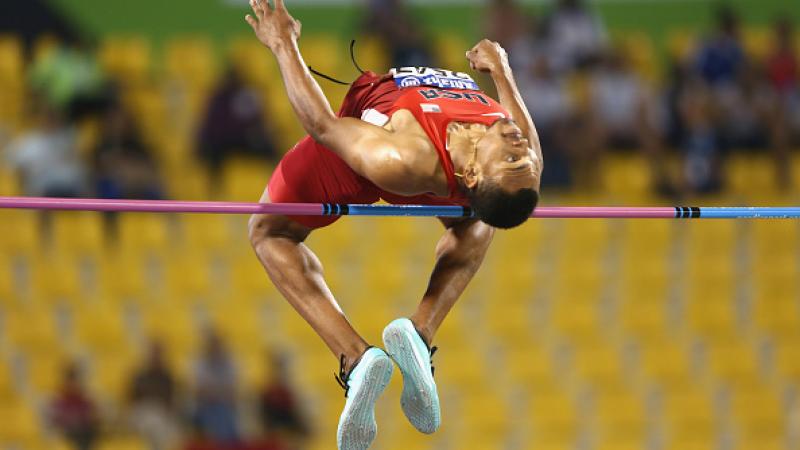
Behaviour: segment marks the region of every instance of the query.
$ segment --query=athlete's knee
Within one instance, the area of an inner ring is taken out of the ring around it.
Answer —
[[[283,216],[271,215],[257,214],[251,216],[248,222],[248,233],[250,242],[253,247],[257,249],[260,245],[272,239],[286,239],[294,241],[298,243],[304,241],[310,231],[298,224]]]
[[[261,215],[251,215],[248,222],[248,235],[251,246],[256,247],[267,235],[266,231],[268,226],[265,216]]]

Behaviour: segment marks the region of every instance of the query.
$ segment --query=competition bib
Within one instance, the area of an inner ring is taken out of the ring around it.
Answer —
[[[422,67],[403,67],[390,69],[390,71],[398,88],[403,88],[423,86],[428,86],[446,89],[480,90],[477,83],[466,73],[434,68]]]

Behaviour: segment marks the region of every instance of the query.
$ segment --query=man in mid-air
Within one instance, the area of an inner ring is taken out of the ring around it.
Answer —
[[[276,56],[291,105],[309,135],[288,152],[274,171],[261,202],[374,203],[380,199],[399,204],[452,204],[470,206],[477,218],[441,220],[447,230],[436,246],[436,262],[426,291],[414,315],[391,322],[383,331],[384,350],[369,345],[352,327],[324,281],[321,263],[303,242],[313,230],[332,224],[338,217],[253,215],[249,228],[251,243],[272,281],[287,300],[314,329],[340,361],[339,380],[345,390],[346,401],[336,434],[339,450],[367,449],[377,434],[373,405],[390,380],[394,360],[403,375],[402,410],[419,432],[432,433],[440,426],[440,407],[431,365],[431,342],[439,326],[481,264],[496,228],[510,228],[524,223],[537,204],[543,161],[537,133],[515,85],[505,51],[497,44],[484,39],[466,54],[472,68],[490,75],[497,87],[499,103],[484,94],[468,74],[428,68],[398,68],[383,76],[366,71],[352,85],[337,116],[303,61],[297,43],[302,26],[287,11],[282,0],[250,0],[254,14],[245,17],[258,38]]]

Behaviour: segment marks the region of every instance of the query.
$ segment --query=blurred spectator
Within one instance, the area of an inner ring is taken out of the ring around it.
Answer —
[[[603,52],[607,43],[607,37],[605,28],[600,18],[586,7],[584,0],[558,0],[557,7],[548,19],[547,23],[549,46],[549,52],[555,71],[561,72],[575,68],[583,67],[595,61]]]
[[[714,86],[735,82],[740,70],[745,62],[745,54],[740,40],[739,19],[735,12],[728,7],[721,7],[716,13],[716,29],[700,46],[695,58],[694,64],[697,71],[705,81]]]
[[[770,134],[776,154],[776,165],[777,181],[780,187],[787,188],[790,184],[789,147],[800,135],[800,63],[798,63],[797,52],[794,45],[792,25],[787,18],[778,18],[774,24],[774,47],[768,56],[766,64],[767,76],[776,95],[774,108],[775,114],[768,120],[771,124]]]
[[[734,149],[761,149],[769,146],[768,129],[769,116],[776,102],[760,67],[754,64],[746,64],[740,68],[734,83],[716,91],[716,107],[718,115],[720,137],[724,140],[725,147]]]
[[[683,125],[683,133],[680,140],[680,144],[684,154],[684,162],[683,166],[684,182],[683,190],[692,193],[709,193],[718,191],[721,187],[722,181],[722,153],[723,149],[714,122],[714,105],[712,95],[703,80],[697,77],[692,77],[687,80],[678,96],[678,112]]]
[[[656,124],[654,99],[645,83],[630,67],[625,54],[617,50],[611,50],[603,59],[599,67],[590,78],[590,106],[597,135],[591,140],[606,148],[644,148],[656,145],[655,128]]]
[[[508,52],[510,66],[516,70],[523,70],[531,64],[531,60],[535,54],[534,44],[535,18],[531,16],[513,0],[491,0],[485,15],[484,32],[486,38],[497,42]]]
[[[170,450],[174,448],[180,437],[180,426],[179,413],[176,403],[176,381],[164,358],[164,350],[160,343],[154,341],[150,346],[147,357],[143,364],[134,375],[130,383],[129,392],[130,411],[132,423],[137,432],[145,438],[151,450]]]
[[[213,329],[206,332],[203,353],[195,368],[195,393],[193,419],[200,433],[206,436],[215,443],[223,445],[232,445],[239,442],[238,420],[236,396],[237,376],[236,370],[233,360],[222,339]]]
[[[307,422],[300,409],[298,400],[292,387],[289,383],[288,362],[286,355],[278,353],[274,353],[270,355],[271,374],[259,396],[259,404],[261,424],[268,442],[286,442],[293,443],[292,447],[299,447],[308,435],[310,430]]]
[[[365,31],[379,38],[390,52],[392,67],[415,66],[430,66],[434,65],[432,56],[429,50],[431,46],[414,19],[406,8],[402,0],[369,0],[367,7],[367,16],[363,27]]]
[[[240,154],[273,160],[277,157],[276,147],[265,124],[264,112],[258,93],[246,85],[234,66],[230,65],[223,77],[211,96],[198,136],[198,153],[205,160],[214,174],[218,174],[219,170],[226,159],[231,155]]]
[[[622,49],[609,50],[600,62],[598,69],[590,76],[589,87],[590,138],[587,145],[597,147],[589,153],[599,153],[606,149],[640,149],[648,160],[657,189],[663,189],[668,182],[663,162],[662,135],[656,98],[645,81],[630,66],[628,58]]]
[[[85,184],[87,173],[84,163],[78,154],[75,128],[64,122],[63,115],[43,102],[34,100],[34,115],[31,129],[25,132],[10,144],[6,156],[10,167],[20,172],[25,195],[34,196],[74,197],[83,195],[86,191]]]
[[[68,442],[77,450],[88,450],[94,447],[99,435],[99,421],[95,404],[82,385],[80,370],[77,364],[73,362],[65,367],[61,387],[50,405],[49,414],[50,422],[63,434]]]
[[[575,113],[572,99],[567,88],[567,84],[563,77],[559,77],[551,68],[548,58],[537,58],[530,69],[519,73],[518,80],[521,94],[535,123],[544,155],[548,165],[547,170],[542,175],[542,184],[551,187],[568,187],[572,182],[572,177],[569,159],[569,154],[572,147],[570,139],[570,123]]]
[[[162,199],[162,191],[155,163],[149,151],[144,145],[137,132],[132,119],[119,103],[115,103],[105,112],[98,143],[93,152],[95,185],[98,197],[113,199]]]
[[[30,87],[37,94],[50,106],[72,120],[101,111],[106,106],[108,97],[108,86],[105,77],[87,45],[79,41],[76,41],[69,46],[58,47],[44,57],[35,62],[30,73]]]

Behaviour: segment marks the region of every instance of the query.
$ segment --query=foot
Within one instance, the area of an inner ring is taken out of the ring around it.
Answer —
[[[436,348],[431,349],[421,337],[410,320],[405,318],[392,321],[383,331],[383,340],[387,352],[399,367],[403,376],[403,391],[401,397],[401,406],[407,418],[416,429],[427,434],[433,433],[439,428],[441,421],[440,407],[436,385],[433,378],[433,369],[431,365],[431,357]]]
[[[340,418],[337,433],[338,450],[366,450],[375,439],[377,432],[377,424],[375,419],[374,408],[377,399],[389,383],[393,369],[392,361],[383,350],[372,347],[367,350],[348,374],[344,372],[344,358],[337,379],[345,390],[346,402]]]

